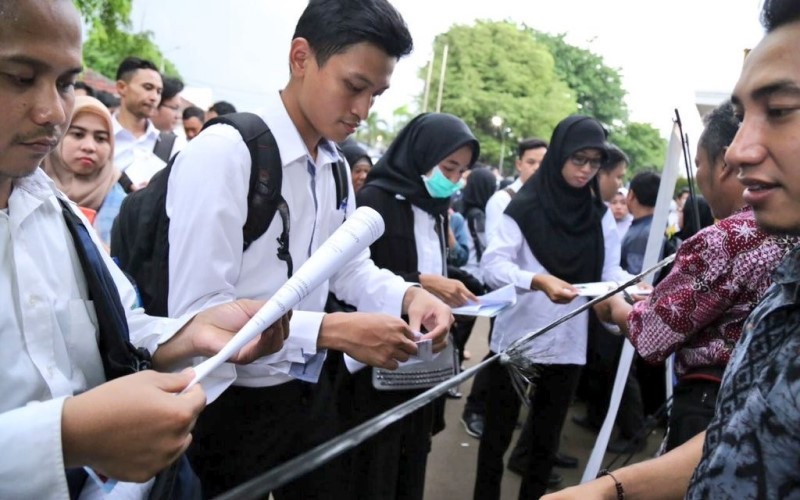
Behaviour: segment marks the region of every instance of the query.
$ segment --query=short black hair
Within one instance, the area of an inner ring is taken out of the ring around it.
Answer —
[[[413,47],[413,42],[407,26],[399,12],[386,0],[310,0],[297,23],[293,38],[305,38],[314,52],[317,65],[322,67],[331,56],[344,52],[350,47],[359,43],[366,42],[373,44],[390,56],[398,59],[410,53]]]
[[[115,108],[120,106],[120,98],[111,93],[103,90],[98,90],[95,97],[105,106],[110,109]]]
[[[237,111],[234,105],[226,101],[217,101],[210,107],[208,111],[211,112],[211,111],[216,112],[218,116],[229,114],[236,113]]]
[[[91,97],[95,97],[96,95],[95,89],[83,81],[77,81],[74,83],[74,87],[77,91],[77,89],[81,89],[85,91],[87,95]]]
[[[548,142],[544,140],[537,138],[527,138],[522,140],[518,143],[517,150],[517,158],[522,159],[524,155],[527,150],[542,148],[548,148],[549,146]]]
[[[630,165],[630,159],[624,151],[614,144],[609,142],[607,145],[607,156],[601,167],[601,169],[607,172],[614,169],[620,162],[624,162],[626,166]]]
[[[739,128],[739,121],[736,116],[734,108],[730,100],[728,100],[719,105],[703,118],[705,127],[698,141],[698,146],[704,150],[712,164],[724,153],[725,148],[731,144]]]
[[[193,117],[198,118],[201,122],[205,121],[205,112],[200,108],[196,106],[188,106],[183,110],[182,115],[182,120],[187,120]]]
[[[151,61],[137,57],[129,56],[122,61],[118,67],[116,74],[116,80],[120,80],[129,81],[135,72],[142,69],[149,69],[160,73],[157,67]]]
[[[800,20],[800,3],[796,0],[765,0],[761,12],[761,23],[765,30],[769,33],[781,26],[795,21]]]
[[[161,95],[161,102],[171,99],[178,95],[184,88],[184,83],[180,79],[173,77],[163,77],[163,89]]]
[[[634,195],[639,203],[648,207],[654,207],[657,200],[661,176],[655,172],[649,171],[644,171],[636,174],[631,181],[629,189]]]

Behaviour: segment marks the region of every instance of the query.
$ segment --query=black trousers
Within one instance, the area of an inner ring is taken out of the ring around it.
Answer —
[[[437,409],[435,402],[423,407],[389,426],[342,456],[347,484],[340,497],[355,500],[423,500],[427,459],[431,446],[431,436]],[[344,428],[351,428],[421,393],[421,390],[405,391],[379,391],[373,388],[371,380],[371,369],[367,368],[351,375],[345,371],[340,372],[337,387],[339,408]]]
[[[577,365],[540,365],[540,372],[532,398],[527,424],[531,429],[528,445],[530,452],[526,473],[523,477],[518,499],[537,499],[546,492],[547,483],[558,447],[563,424],[580,375],[581,367]],[[513,387],[507,369],[496,362],[484,370],[489,372],[490,381],[487,396],[485,427],[480,444],[474,496],[474,500],[495,500],[500,498],[500,489],[503,471],[503,457],[510,443],[521,403]]]
[[[188,453],[191,464],[202,482],[204,498],[214,497],[231,489],[334,437],[338,428],[331,380],[324,371],[317,385],[299,381],[292,381],[274,387],[254,388],[232,386],[202,412],[193,433],[193,441]],[[335,459],[271,493],[277,500],[335,499],[342,488],[340,460]]]
[[[717,396],[721,383],[711,380],[689,380],[680,382],[674,387],[672,406],[669,418],[666,445],[667,452],[683,444],[699,433],[705,430],[715,414],[715,408]]]

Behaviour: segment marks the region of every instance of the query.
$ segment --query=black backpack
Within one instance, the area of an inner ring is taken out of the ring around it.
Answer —
[[[167,181],[178,152],[169,162],[166,167],[153,176],[147,187],[128,195],[123,202],[112,229],[111,242],[111,253],[123,271],[129,274],[137,286],[144,309],[148,314],[156,316],[168,316],[169,266],[169,219],[166,213]],[[293,268],[289,247],[290,222],[288,205],[281,195],[282,173],[282,164],[277,144],[272,133],[266,124],[258,115],[251,113],[233,113],[217,117],[205,124],[203,130],[217,123],[230,125],[237,129],[247,146],[251,156],[251,171],[248,194],[248,214],[243,229],[244,242],[243,251],[247,250],[252,242],[265,233],[276,214],[280,214],[283,229],[279,239],[278,258],[287,263],[287,278],[292,276]],[[336,168],[332,169],[336,188],[336,210],[347,199],[349,192],[346,164],[340,160]]]

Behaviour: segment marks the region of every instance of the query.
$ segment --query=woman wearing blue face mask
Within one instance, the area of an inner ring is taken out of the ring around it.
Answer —
[[[417,116],[403,128],[384,155],[371,170],[364,185],[356,196],[358,206],[368,206],[378,211],[385,220],[385,233],[370,248],[372,259],[379,267],[390,270],[410,282],[416,282],[451,306],[460,306],[476,298],[461,282],[446,277],[446,241],[450,197],[462,187],[461,174],[478,160],[479,144],[467,125],[457,117],[448,114],[430,113]],[[428,405],[389,427],[351,452],[349,458],[352,465],[351,477],[358,491],[353,498],[422,499],[424,489],[425,467],[437,410]],[[383,391],[373,388],[371,368],[356,373],[340,385],[338,394],[351,399],[344,404],[351,413],[348,426],[355,425],[420,393],[424,389]],[[423,371],[425,363],[413,365]]]
[[[374,208],[384,217],[386,224],[385,234],[371,246],[372,257],[378,266],[391,270],[409,281],[418,283],[452,307],[461,306],[474,297],[459,281],[446,279],[447,212],[451,197],[463,186],[462,175],[478,158],[479,145],[466,123],[453,115],[438,113],[426,113],[418,116],[402,129],[387,151],[371,171],[364,186],[357,196],[357,204]]]

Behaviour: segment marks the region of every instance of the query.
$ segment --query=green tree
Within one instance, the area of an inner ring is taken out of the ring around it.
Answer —
[[[657,129],[646,123],[632,122],[622,126],[612,128],[609,140],[618,146],[629,156],[631,163],[628,169],[627,177],[631,178],[639,170],[652,169],[660,172],[663,168],[666,157],[667,143],[660,135]]]
[[[93,28],[101,26],[107,31],[119,31],[130,27],[131,0],[74,0],[75,5],[81,13],[85,21]]]
[[[579,112],[595,118],[608,125],[616,125],[628,122],[628,111],[624,99],[626,93],[622,87],[620,74],[618,69],[608,67],[602,57],[587,50],[569,44],[564,40],[565,34],[553,35],[529,29],[534,39],[548,48],[555,62],[555,70],[558,77],[574,91],[577,99]]]
[[[501,149],[501,131],[508,130],[515,137],[539,136],[549,137],[554,127],[561,119],[577,110],[576,94],[556,75],[553,57],[545,46],[535,40],[522,27],[510,22],[477,21],[473,26],[457,25],[437,37],[434,44],[436,57],[433,68],[428,109],[434,109],[438,87],[443,48],[446,44],[449,49],[441,111],[451,113],[463,119],[480,140],[483,160],[495,164]],[[505,150],[505,166],[511,165],[514,149],[507,138]],[[494,116],[502,117],[503,123],[499,129],[491,124]],[[419,74],[424,82],[428,69],[422,68]]]
[[[130,33],[131,0],[73,0],[90,29],[88,38],[83,47],[84,64],[110,78],[115,78],[116,70],[119,64],[125,57],[133,55],[150,60],[164,73],[171,76],[180,76],[174,64],[164,57],[160,50],[153,41],[151,32]]]
[[[164,57],[157,45],[152,40],[152,35],[149,31],[134,34],[121,31],[108,32],[101,26],[96,26],[90,33],[88,39],[84,44],[83,53],[85,65],[110,78],[115,78],[116,71],[119,64],[124,58],[133,55],[152,61],[163,74],[179,77],[179,73],[173,63]]]

